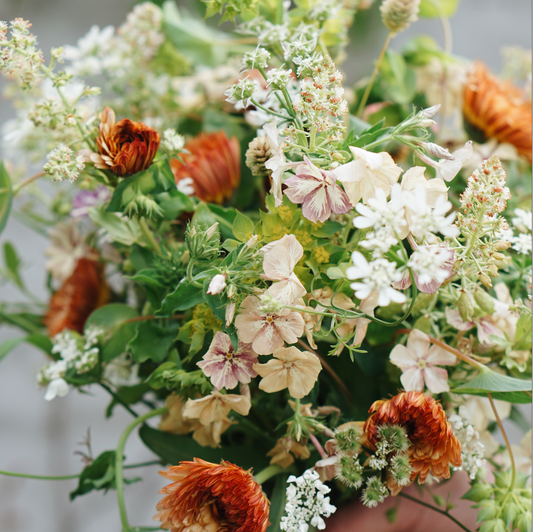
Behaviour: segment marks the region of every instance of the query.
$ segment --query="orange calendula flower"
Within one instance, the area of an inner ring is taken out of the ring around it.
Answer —
[[[123,177],[135,174],[148,168],[151,164],[156,154],[160,144],[160,135],[152,128],[140,122],[134,122],[128,119],[123,119],[116,123],[115,112],[107,106],[102,113],[99,128],[99,136],[95,139],[99,153],[87,153],[88,158],[97,168],[111,170],[115,175]]]
[[[235,188],[240,184],[240,146],[236,137],[229,139],[223,131],[213,133],[202,133],[188,142],[183,148],[189,152],[181,154],[183,163],[176,159],[171,160],[171,167],[175,177],[176,183],[188,178],[196,196],[203,201],[221,204],[230,197]]]
[[[269,522],[269,502],[250,472],[224,461],[219,465],[196,458],[192,461],[183,461],[177,466],[170,466],[167,471],[161,471],[160,475],[174,482],[164,488],[159,493],[166,495],[157,506],[158,513],[153,518],[163,523],[161,528],[171,530],[171,532],[265,532]]]
[[[532,115],[531,102],[524,92],[511,84],[498,79],[490,73],[483,63],[476,62],[469,73],[464,91],[464,97],[463,112],[466,119],[475,126],[483,131],[487,137],[494,138],[503,143],[509,143],[515,146],[518,152],[526,157],[531,164],[532,158]]]
[[[438,479],[446,479],[450,477],[450,465],[458,468],[461,464],[461,444],[454,435],[441,405],[432,398],[419,392],[404,392],[386,401],[376,401],[369,410],[371,414],[364,426],[364,438],[370,446],[375,446],[378,441],[378,427],[384,424],[394,424],[403,426],[406,430],[411,445],[407,452],[410,458],[410,464],[412,468],[411,483],[418,477],[418,483],[423,485],[429,473]],[[401,486],[397,486],[389,479],[389,487],[394,496],[400,491]]]
[[[49,332],[50,336],[54,336],[63,330],[68,329],[83,333],[85,323],[90,314],[97,308],[103,305],[108,299],[109,291],[103,273],[102,263],[88,258],[79,258],[73,272],[51,298],[48,311],[44,320]]]

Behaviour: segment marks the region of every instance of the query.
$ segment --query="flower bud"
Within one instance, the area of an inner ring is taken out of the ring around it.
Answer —
[[[423,108],[422,112],[426,118],[430,119],[434,117],[440,110],[442,104],[438,104],[424,109]]]
[[[342,455],[337,466],[337,478],[349,487],[358,488],[362,485],[363,479],[362,473],[363,469],[357,458],[351,455]]]
[[[223,291],[226,286],[226,282],[227,274],[216,274],[212,279],[207,290],[207,294],[211,295],[215,295],[219,294]]]
[[[481,309],[487,313],[492,315],[494,312],[494,301],[492,297],[488,293],[483,290],[476,290],[474,293],[474,298],[476,302]]]
[[[488,268],[488,272],[491,277],[496,277],[499,275],[498,268],[495,264],[491,264]]]
[[[457,304],[458,309],[460,316],[463,321],[471,321],[474,313],[474,302],[470,293],[466,292],[462,292],[458,299]]]
[[[232,302],[231,302],[226,306],[225,313],[225,321],[226,327],[229,327],[233,321],[235,313],[236,308],[236,304]]]
[[[500,240],[494,244],[495,249],[498,251],[504,251],[508,249],[511,245],[511,242],[502,240]]]
[[[480,273],[479,275],[479,279],[482,284],[486,287],[488,288],[492,287],[492,283],[490,277],[487,275],[483,273]]]
[[[442,147],[437,144],[429,142],[424,142],[426,143],[422,143],[423,148],[431,155],[440,158],[438,159],[454,160],[454,156],[446,149]]]
[[[380,8],[382,20],[384,24],[389,30],[393,34],[403,31],[408,28],[411,23],[418,20],[418,16],[420,0],[384,0],[381,5]]]

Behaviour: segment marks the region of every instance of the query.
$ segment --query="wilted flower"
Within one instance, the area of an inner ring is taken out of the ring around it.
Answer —
[[[424,391],[424,383],[431,392],[436,394],[449,391],[447,371],[435,366],[440,365],[452,365],[456,363],[456,357],[436,345],[430,346],[429,336],[415,328],[409,335],[406,347],[399,344],[394,347],[390,354],[390,361],[402,370],[402,374],[400,380],[406,391]]]
[[[263,267],[264,275],[261,277],[275,282],[268,288],[268,293],[282,303],[288,305],[292,305],[294,300],[305,295],[306,291],[304,287],[294,272],[295,265],[303,258],[303,248],[294,235],[284,235],[274,246],[269,245],[267,250],[264,254]]]
[[[210,395],[195,400],[189,399],[186,404],[183,413],[184,418],[194,419],[198,419],[202,425],[208,426],[212,423],[224,420],[232,409],[242,415],[246,416],[251,408],[250,400],[245,396],[233,394],[222,394],[214,390]]]
[[[97,168],[109,170],[118,176],[123,177],[135,174],[148,168],[151,164],[156,154],[160,144],[160,136],[154,129],[140,122],[134,122],[128,119],[123,119],[116,123],[115,112],[107,106],[101,114],[99,129],[99,136],[95,139],[99,153],[86,153],[88,160],[94,163]]]
[[[315,166],[305,155],[303,163],[296,168],[296,175],[285,181],[286,188],[284,192],[292,203],[302,204],[302,212],[303,216],[314,223],[318,221],[322,223],[329,219],[332,212],[336,214],[343,214],[352,209],[348,196],[336,182],[336,176],[334,172],[322,170]]]
[[[386,197],[390,195],[391,187],[397,182],[402,169],[394,163],[393,159],[387,152],[373,153],[357,147],[350,147],[355,160],[348,163],[337,168],[333,171],[339,181],[342,182],[351,203],[355,207],[362,197],[363,203],[367,204],[370,198],[376,197],[376,190],[381,188],[384,192]]]
[[[261,300],[253,296],[247,296],[241,306],[241,312],[235,319],[235,325],[238,331],[238,336],[243,342],[252,343],[253,350],[260,355],[272,354],[276,349],[284,346],[286,342],[290,344],[296,343],[299,337],[303,336],[305,323],[300,313],[286,309],[275,312],[264,312]]]
[[[293,454],[297,458],[304,460],[310,457],[310,451],[308,447],[296,441],[289,436],[284,436],[286,437],[279,438],[274,448],[266,454],[272,457],[269,464],[277,464],[284,468],[286,468],[294,462]]]
[[[73,272],[53,295],[50,301],[48,310],[44,319],[50,335],[54,336],[64,329],[68,329],[82,333],[87,319],[92,312],[107,301],[109,291],[102,270],[102,265],[98,261],[80,257]]]
[[[271,173],[265,166],[266,161],[270,159],[273,155],[273,146],[268,136],[258,136],[251,141],[245,155],[246,159],[245,160],[246,165],[251,171],[253,176],[265,176]]]
[[[385,401],[376,401],[370,408],[371,415],[365,423],[364,430],[370,444],[374,446],[378,443],[378,428],[385,424],[391,424],[403,426],[406,430],[411,445],[407,451],[412,469],[411,478],[411,484],[418,476],[418,484],[424,484],[429,474],[438,479],[446,479],[450,477],[450,465],[458,468],[461,464],[461,444],[453,434],[452,428],[448,422],[441,405],[432,398],[418,392],[405,392]],[[402,488],[389,479],[388,487],[395,496]]]
[[[504,82],[491,75],[484,64],[476,62],[469,72],[464,91],[463,113],[467,120],[475,126],[483,131],[487,137],[497,139],[503,143],[509,143],[515,146],[520,154],[526,157],[531,164],[532,158],[532,117],[531,100],[525,93],[508,82]]]
[[[185,406],[184,400],[178,394],[170,394],[166,399],[165,404],[167,408],[168,412],[162,416],[159,426],[159,430],[170,433],[180,435],[189,433],[194,428],[195,422],[184,418],[183,413]]]
[[[320,361],[317,356],[309,352],[303,352],[295,347],[286,348],[282,347],[275,350],[273,354],[274,358],[270,360],[265,364],[254,364],[254,370],[263,378],[259,384],[259,388],[269,393],[271,393],[288,388],[291,396],[295,398],[301,398],[305,396],[310,392],[314,385],[322,368]]]
[[[158,492],[166,496],[157,505],[158,512],[153,518],[162,522],[162,528],[175,531],[222,532],[265,532],[269,522],[269,502],[250,472],[224,461],[219,465],[207,462],[195,457],[193,461],[183,461],[177,466],[169,466],[168,471],[161,471],[160,475],[174,482]]]
[[[222,388],[231,389],[235,388],[240,383],[249,383],[252,377],[256,377],[257,375],[253,368],[253,364],[257,362],[257,356],[252,349],[250,344],[245,344],[239,341],[239,346],[236,353],[228,335],[221,332],[217,332],[214,337],[208,350],[201,361],[197,363],[206,376],[210,377],[211,382],[217,391]]]
[[[178,187],[180,181],[187,178],[193,179],[191,185],[194,189],[196,196],[206,202],[222,203],[229,198],[240,182],[240,146],[236,137],[229,139],[223,131],[213,133],[203,133],[187,142],[184,148],[190,153],[181,153],[183,163],[176,159],[171,159],[171,167]]]

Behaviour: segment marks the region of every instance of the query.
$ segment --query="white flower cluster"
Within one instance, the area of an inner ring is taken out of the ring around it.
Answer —
[[[521,254],[530,255],[532,250],[532,215],[531,211],[526,211],[522,209],[515,209],[514,213],[515,217],[511,220],[512,226],[519,232],[516,236],[511,228],[503,231],[501,235],[503,239],[511,243],[511,247]]]
[[[450,252],[445,247],[434,245],[429,246],[421,246],[413,252],[408,261],[407,265],[418,277],[419,284],[427,284],[434,280],[440,285],[451,275],[448,266],[450,259]]]
[[[259,85],[257,81],[251,79],[247,76],[226,90],[224,94],[227,96],[226,101],[233,103],[242,103],[242,107],[245,108],[250,105],[250,101],[253,97],[255,93],[259,88]]]
[[[49,385],[44,398],[48,401],[53,399],[57,396],[65,396],[69,390],[68,384],[64,378],[68,370],[72,369],[77,373],[85,373],[91,370],[98,362],[99,349],[96,347],[104,331],[99,327],[89,327],[83,337],[73,331],[65,330],[54,337],[54,344],[51,353],[59,355],[59,359],[42,368],[38,374],[37,380],[40,385]]]
[[[268,62],[271,56],[271,54],[264,48],[258,46],[255,50],[251,51],[245,53],[243,57],[240,71],[242,72],[254,69],[266,69],[268,66]]]
[[[172,129],[166,129],[163,133],[162,145],[164,149],[168,152],[171,157],[177,154],[182,151],[185,144],[185,138],[181,135],[177,134],[176,130],[171,128]]]
[[[150,59],[157,51],[164,41],[165,36],[162,30],[163,16],[162,10],[152,2],[147,1],[135,6],[132,12],[127,15],[126,22],[119,28],[118,32],[124,41],[131,49],[143,54],[146,59]]]
[[[474,428],[468,421],[469,416],[465,406],[460,406],[458,414],[453,414],[447,418],[452,427],[454,433],[460,442],[462,447],[461,458],[463,464],[459,467],[454,467],[454,470],[463,470],[467,472],[472,480],[475,478],[478,471],[486,466],[486,461],[484,458],[484,446],[480,441],[479,433]]]
[[[288,478],[287,497],[285,508],[286,515],[281,518],[280,529],[289,532],[307,532],[310,525],[324,531],[326,526],[323,517],[329,517],[336,511],[336,507],[330,504],[330,499],[325,495],[330,492],[330,488],[321,482],[319,475],[316,471],[306,470],[300,478],[292,475]]]
[[[73,152],[70,148],[64,145],[60,145],[49,153],[47,157],[48,161],[43,167],[43,171],[53,179],[56,181],[62,181],[67,180],[70,182],[74,182],[78,177],[80,172],[85,168],[84,159],[81,155],[72,160]]]
[[[42,51],[37,49],[35,46],[37,42],[35,37],[31,35],[29,29],[32,24],[20,18],[18,18],[10,22],[9,27],[11,39],[7,40],[7,34],[8,24],[0,20],[0,71],[9,75],[16,73],[20,80],[23,89],[29,89],[35,86],[36,83],[44,77],[41,68],[43,57]]]
[[[75,75],[81,77],[101,74],[105,69],[107,56],[113,51],[112,41],[115,31],[114,26],[107,26],[101,30],[98,25],[93,25],[87,34],[79,39],[76,46],[72,46],[68,45],[64,47],[64,57],[72,63],[68,70]]]

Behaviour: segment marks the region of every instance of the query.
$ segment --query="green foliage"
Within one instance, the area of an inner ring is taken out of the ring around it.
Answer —
[[[276,476],[273,490],[269,498],[271,504],[270,507],[269,519],[270,523],[269,527],[267,528],[267,532],[279,532],[280,530],[279,525],[281,518],[285,513],[286,495],[286,490],[287,486],[286,482],[288,475],[283,473]]]
[[[103,228],[115,242],[130,246],[137,242],[141,236],[141,231],[137,221],[124,219],[112,212],[107,212],[95,207],[89,208],[89,216],[96,225]]]
[[[7,222],[11,208],[13,195],[11,181],[8,174],[2,161],[0,161],[0,233],[2,232]]]
[[[152,321],[142,321],[136,324],[136,332],[127,345],[126,351],[131,353],[132,357],[135,362],[140,363],[150,360],[157,363],[163,362],[166,358],[169,350],[173,343],[175,334],[159,326]]]
[[[105,494],[110,489],[115,489],[115,451],[106,451],[101,454],[90,464],[84,468],[80,475],[78,487],[70,493],[70,499],[71,501],[80,496],[95,490],[104,490]],[[124,479],[125,484],[129,484],[142,480],[138,477],[133,479]]]
[[[165,362],[158,367],[150,376],[147,382],[154,389],[160,389],[165,388],[173,391],[185,398],[194,398],[199,394],[204,396],[210,393],[213,388],[211,384],[201,370],[189,372],[179,369],[176,363],[172,362]]]
[[[156,315],[161,316],[171,316],[176,312],[189,309],[203,302],[203,293],[201,287],[191,284],[184,278],[178,285],[175,290],[166,296],[161,305],[161,308],[157,311]]]
[[[451,17],[455,12],[459,4],[459,0],[421,0],[420,7],[419,16],[423,18]]]
[[[6,269],[5,271],[10,280],[16,284],[20,288],[24,289],[24,284],[20,275],[20,271],[21,261],[15,249],[11,243],[5,241],[4,248],[4,262]]]
[[[388,49],[380,67],[381,80],[383,88],[387,97],[394,102],[402,105],[406,105],[410,104],[414,97],[416,80],[414,71],[409,67],[402,56],[398,53]]]

